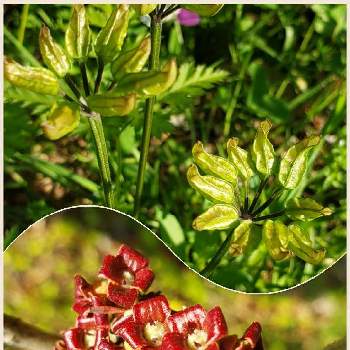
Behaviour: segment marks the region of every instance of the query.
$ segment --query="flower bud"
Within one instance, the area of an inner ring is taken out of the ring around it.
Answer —
[[[191,11],[195,12],[201,16],[205,17],[209,16],[213,16],[217,14],[222,8],[225,5],[221,4],[203,4],[199,5],[191,4],[185,4],[187,5],[183,5],[183,7]]]
[[[87,59],[91,46],[91,34],[88,21],[87,15],[85,10],[85,6],[81,4],[73,5],[73,12],[67,29],[65,35],[65,43],[66,49],[68,54],[71,58],[83,61]]]
[[[7,80],[15,86],[31,90],[31,91],[42,94],[57,95],[59,91],[59,85],[58,81],[56,77],[50,70],[43,68],[39,68],[27,67],[23,66],[11,59],[5,56],[4,61],[4,76],[6,80]]]
[[[128,5],[122,4],[115,7],[106,24],[101,30],[98,35],[96,39],[95,47],[95,51],[97,55],[105,64],[111,62],[115,57],[117,53],[121,50],[123,44],[127,33],[128,23],[128,18],[129,14]]]
[[[39,44],[41,55],[43,60],[50,70],[55,72],[59,77],[64,77],[68,72],[70,68],[70,63],[68,58],[62,47],[54,41],[51,35],[48,27],[44,26],[40,29],[39,40]]]
[[[158,4],[134,4],[130,6],[135,10],[135,11],[138,16],[143,16],[147,15],[156,9],[157,5]]]
[[[117,58],[112,64],[111,69],[113,76],[114,80],[119,80],[123,76],[128,73],[135,73],[140,72],[145,65],[149,57],[151,49],[151,41],[149,36],[142,40],[139,46],[131,50],[121,53]]]

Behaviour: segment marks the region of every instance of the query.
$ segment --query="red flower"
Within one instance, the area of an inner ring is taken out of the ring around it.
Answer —
[[[179,350],[192,349],[211,350],[218,349],[219,347],[217,342],[227,335],[227,325],[221,310],[220,307],[216,307],[207,312],[199,304],[178,312],[168,318],[168,325],[172,335],[167,335],[164,340],[161,349],[170,349]]]
[[[154,276],[153,272],[148,267],[148,260],[136,251],[125,245],[121,245],[116,256],[108,255],[105,257],[99,273],[99,276],[109,280],[108,289],[108,298],[112,301],[119,307],[128,309],[134,304],[140,291],[145,292],[153,280]]]
[[[132,315],[126,316],[122,320],[118,320],[112,324],[111,329],[115,334],[121,337],[134,349],[140,349],[155,348],[161,345],[164,334],[167,332],[167,326],[166,321],[171,313],[167,299],[163,296],[156,296],[140,302],[134,305]]]
[[[253,322],[247,329],[244,334],[241,340],[240,346],[235,349],[237,350],[263,350],[263,346],[261,334],[261,325],[257,322]]]
[[[81,276],[79,275],[75,275],[74,279],[75,285],[75,301],[72,307],[74,311],[78,313],[78,314],[82,314],[86,312],[92,305],[91,296],[93,289],[91,285]]]
[[[64,339],[66,346],[67,350],[83,350],[85,349],[84,332],[82,329],[78,328],[71,328],[71,329],[65,332],[64,335]]]

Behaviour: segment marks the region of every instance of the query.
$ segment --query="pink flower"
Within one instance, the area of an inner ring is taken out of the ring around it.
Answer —
[[[181,25],[189,27],[196,26],[200,23],[200,16],[196,13],[183,8],[179,10],[177,14],[177,18],[179,22]]]

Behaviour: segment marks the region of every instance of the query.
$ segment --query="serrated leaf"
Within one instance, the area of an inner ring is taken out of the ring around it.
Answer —
[[[252,229],[252,221],[250,220],[243,220],[239,225],[239,226],[235,228],[229,249],[229,254],[232,256],[238,256],[244,253],[248,245]]]
[[[282,222],[278,221],[266,220],[263,226],[262,234],[263,240],[268,251],[272,258],[276,260],[281,260],[285,258],[289,255],[288,248],[288,243],[289,239],[288,237],[289,233],[288,229]]]
[[[313,264],[320,264],[324,258],[326,253],[324,249],[317,250],[312,247],[312,243],[308,234],[304,231],[298,226],[293,224],[288,226],[289,232],[289,241],[288,245],[291,251],[297,256],[306,262]]]
[[[274,161],[274,157],[275,155],[273,146],[268,138],[268,133],[272,126],[270,121],[266,120],[266,121],[261,122],[258,129],[253,143],[252,152],[253,159],[255,160],[256,168],[260,173],[266,176],[270,175],[271,171]]]
[[[311,198],[294,198],[287,202],[286,208],[288,217],[294,220],[311,221],[318,218],[323,216],[327,216],[332,214],[332,210],[324,207]]]
[[[224,180],[219,179],[213,176],[201,176],[198,171],[198,169],[195,165],[191,165],[187,172],[187,178],[189,183],[194,189],[200,193],[206,198],[215,203],[233,204],[235,196],[234,191],[232,185]]]
[[[239,216],[239,212],[235,207],[227,205],[221,204],[216,204],[200,215],[193,221],[193,228],[200,231],[205,230],[224,230],[230,228],[234,222],[238,220]]]
[[[305,173],[307,166],[308,154],[311,149],[319,143],[320,138],[317,136],[312,136],[303,140],[297,144],[290,147],[288,151],[284,155],[281,160],[279,172],[278,177],[280,182],[282,186],[288,189],[293,189],[297,187],[302,179]]]
[[[201,65],[195,66],[191,63],[185,63],[180,66],[177,78],[175,82],[170,89],[163,93],[158,99],[165,99],[169,97],[174,95],[183,94],[189,96],[198,96],[204,94],[205,90],[212,88],[214,85],[219,83],[223,81],[228,77],[229,73],[227,71],[220,69],[214,67],[216,66],[207,66]]]

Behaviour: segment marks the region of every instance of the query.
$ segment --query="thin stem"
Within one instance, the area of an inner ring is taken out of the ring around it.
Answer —
[[[87,75],[86,64],[85,62],[81,62],[80,65],[80,69],[82,77],[83,85],[86,97],[90,95],[90,90],[89,83]]]
[[[95,83],[94,93],[96,94],[99,90],[101,84],[104,68],[104,63],[102,59],[100,58],[98,58],[98,71]]]
[[[136,190],[134,208],[134,216],[137,218],[139,214],[141,199],[143,188],[145,171],[148,155],[151,133],[152,128],[153,112],[153,108],[155,103],[156,97],[151,97],[146,100],[143,130],[141,148],[141,152],[139,164]],[[153,15],[151,19],[151,52],[149,66],[149,70],[155,69],[159,69],[159,59],[161,43],[161,38],[162,26],[161,19],[157,15]]]
[[[107,90],[108,91],[112,90],[115,86],[117,82],[117,81],[114,80],[114,82],[113,80]]]
[[[79,100],[81,95],[79,90],[74,82],[72,78],[69,74],[67,74],[64,79],[74,94],[77,98]]]
[[[268,200],[263,203],[256,211],[251,214],[254,217],[258,214],[262,212],[275,200],[282,194],[283,190],[279,189],[277,189],[271,196]]]
[[[266,177],[266,178],[260,181],[260,184],[258,189],[248,210],[249,213],[252,213],[256,205],[263,190],[267,183],[268,179],[268,177]]]
[[[24,4],[22,8],[22,10],[20,22],[20,26],[18,29],[17,36],[19,43],[23,44],[25,33],[28,18],[29,8],[30,4]]]
[[[285,210],[281,210],[281,211],[269,214],[270,215],[267,215],[259,217],[253,218],[252,221],[257,222],[255,221],[260,221],[269,219],[274,218],[281,216],[285,214]]]
[[[162,15],[162,19],[166,18],[168,16],[177,10],[182,6],[180,5],[173,5],[168,8],[168,9],[164,11]]]
[[[205,277],[209,277],[220,262],[223,257],[226,253],[229,247],[231,240],[231,238],[234,232],[234,228],[227,236],[225,240],[221,245],[220,247],[213,257],[202,271],[199,273]]]
[[[94,116],[90,115],[88,118],[95,144],[101,179],[102,181],[105,199],[105,203],[111,208],[115,208],[116,206],[114,193],[112,183],[109,164],[108,157],[108,152],[102,123],[100,115]]]

